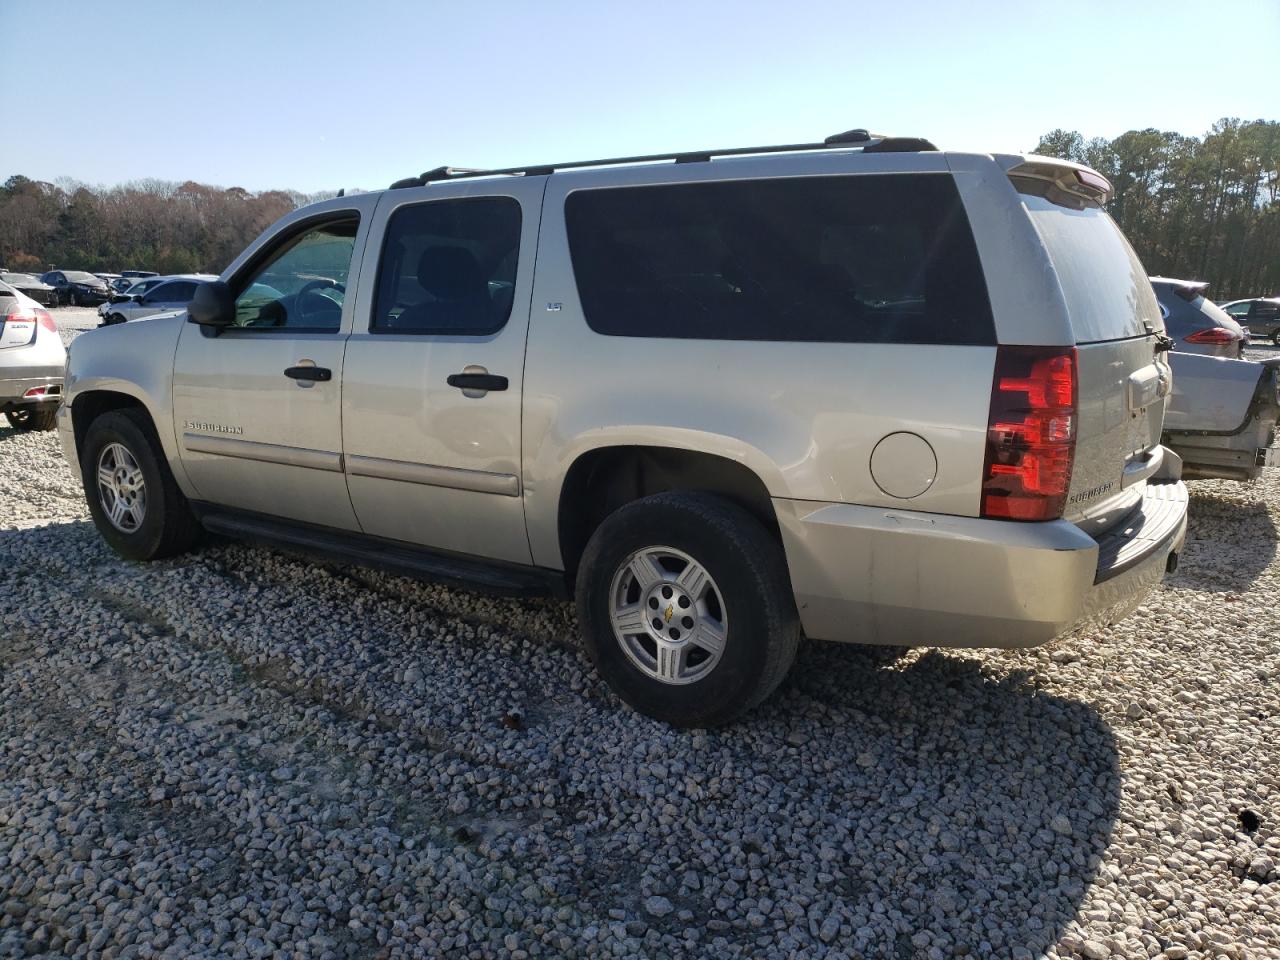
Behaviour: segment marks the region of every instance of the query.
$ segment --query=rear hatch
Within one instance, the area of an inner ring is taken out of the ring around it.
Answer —
[[[1076,340],[1078,384],[1074,462],[1063,516],[1096,535],[1119,521],[1140,500],[1148,478],[1161,467],[1160,437],[1171,377],[1159,345],[1165,333],[1159,306],[1145,271],[1124,236],[1099,204],[1109,185],[1092,171],[1084,171],[1079,179],[1099,185],[1092,198],[1083,190],[1066,191],[1042,179],[1018,176],[1019,169],[1009,171],[1056,272]],[[1061,167],[1054,174],[1061,180]]]

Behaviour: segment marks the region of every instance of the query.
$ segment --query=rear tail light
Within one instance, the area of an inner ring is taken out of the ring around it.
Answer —
[[[40,326],[53,333],[57,332],[56,323],[50,314],[46,311],[42,309],[34,309],[33,312]]]
[[[989,416],[981,511],[982,517],[1029,521],[1052,520],[1062,516],[1071,479],[1076,433],[1077,365],[1075,348],[1002,346],[997,349]]]
[[[1244,340],[1243,335],[1229,329],[1221,327],[1210,327],[1191,334],[1184,338],[1185,342],[1204,345],[1228,345]]]

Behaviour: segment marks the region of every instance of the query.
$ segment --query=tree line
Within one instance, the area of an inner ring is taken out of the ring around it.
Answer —
[[[125,269],[150,269],[161,273],[220,272],[245,246],[275,220],[299,206],[333,194],[307,195],[292,191],[275,190],[253,193],[237,187],[225,189],[192,182],[178,183],[146,179],[111,188],[91,187],[74,181],[42,182],[15,174],[0,187],[0,263],[10,270],[39,272],[56,268],[109,272]]]
[[[1041,137],[1036,152],[1087,163],[1110,179],[1116,192],[1108,207],[1151,274],[1210,281],[1214,299],[1280,293],[1280,121],[1222,119],[1203,138],[1150,129],[1129,131],[1113,139],[1083,137],[1079,132],[1057,129]],[[191,182],[139,181],[112,188],[95,188],[71,181],[48,183],[13,175],[0,188],[0,263],[17,270],[84,269],[95,271],[150,269],[162,272],[219,272],[261,231],[284,213],[329,194],[308,195],[281,190],[252,193],[237,187],[226,189]]]
[[[1113,139],[1083,137],[1079,132],[1057,129],[1042,137],[1035,152],[1086,163],[1107,177],[1115,190],[1107,208],[1131,242],[1149,274],[1210,282],[1209,297],[1220,300],[1262,295],[1280,295],[1280,121],[1222,119],[1202,138],[1151,129],[1129,131]]]

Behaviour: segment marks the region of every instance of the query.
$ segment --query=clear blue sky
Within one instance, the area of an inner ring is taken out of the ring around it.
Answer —
[[[260,189],[376,188],[436,165],[497,166],[656,151],[813,140],[852,127],[931,138],[944,149],[1026,151],[1055,126],[1106,136],[1148,126],[1199,135],[1221,116],[1280,119],[1280,0],[1018,3],[802,0],[711,2],[435,2],[234,0],[0,0],[0,108],[10,131],[0,158],[0,180],[16,172],[44,181],[66,176],[98,185],[148,177]]]

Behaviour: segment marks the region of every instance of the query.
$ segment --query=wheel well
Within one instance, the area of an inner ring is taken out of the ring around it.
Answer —
[[[708,492],[725,497],[753,514],[775,538],[781,540],[774,507],[764,482],[748,467],[729,459],[701,452],[661,447],[628,446],[607,448],[585,453],[571,465],[561,491],[558,515],[559,541],[567,580],[572,585],[580,558],[593,532],[609,514],[628,503],[653,494],[673,490]]]
[[[93,391],[76,396],[71,406],[73,426],[77,450],[82,452],[86,434],[91,423],[100,416],[111,411],[129,408],[137,408],[146,412],[145,406],[137,399],[129,395],[110,391]]]

